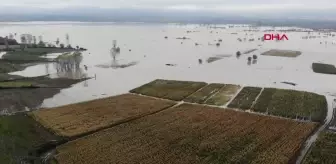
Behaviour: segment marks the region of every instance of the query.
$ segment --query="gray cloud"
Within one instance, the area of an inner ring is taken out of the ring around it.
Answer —
[[[234,10],[238,11],[243,10],[272,10],[301,9],[336,9],[336,4],[335,0],[270,0],[12,0],[8,1],[1,2],[2,7],[7,5],[14,6],[36,7],[49,8],[67,7],[78,6],[87,6],[107,8],[147,8],[170,9],[176,9],[219,10]]]

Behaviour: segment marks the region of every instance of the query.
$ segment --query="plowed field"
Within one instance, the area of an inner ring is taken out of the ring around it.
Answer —
[[[155,164],[166,163],[182,164],[199,163],[256,163],[273,164],[288,163],[300,148],[305,139],[313,130],[318,125],[315,123],[305,123],[289,120],[233,111],[219,108],[215,108],[197,105],[184,104],[177,107],[164,110],[164,111],[151,115],[104,130],[68,143],[57,148],[58,153],[55,157],[59,163],[98,163],[102,164],[111,162],[120,164],[133,163],[151,163]]]
[[[123,95],[101,99],[75,104],[44,110],[35,111],[32,113],[33,117],[43,125],[48,128],[55,132],[59,135],[68,137],[72,137],[80,135],[94,131],[99,129],[117,124],[156,112],[171,106],[176,103],[166,100],[161,100],[129,94]]]

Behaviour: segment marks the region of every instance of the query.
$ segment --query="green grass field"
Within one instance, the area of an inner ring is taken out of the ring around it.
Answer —
[[[240,88],[240,86],[236,85],[229,84],[225,84],[225,86],[220,89],[217,93],[208,99],[205,103],[206,104],[211,105],[222,106],[229,102],[238,91]]]
[[[336,148],[335,150],[336,144],[336,134],[332,132],[324,132],[320,134],[320,135],[316,142],[315,142],[311,148],[311,150],[306,157],[303,162],[303,164],[335,164],[336,160]]]
[[[33,85],[33,83],[32,82],[24,81],[13,81],[11,82],[0,82],[0,88],[17,88],[32,87]]]
[[[196,92],[191,95],[183,100],[183,101],[187,102],[203,104],[206,100],[221,89],[224,85],[225,84],[210,84],[208,85]]]
[[[254,87],[244,87],[241,91],[235,98],[228,106],[230,108],[235,108],[247,110],[250,109],[253,103],[256,99],[260,92],[261,92],[262,88]]]
[[[264,113],[267,112],[273,115],[291,118],[311,119],[312,121],[321,122],[325,119],[327,111],[327,104],[326,100],[324,96],[313,93],[305,92],[290,90],[279,89],[269,88],[265,88],[261,94],[255,105],[253,106],[252,110],[258,112]]]
[[[149,83],[134,89],[129,92],[134,93],[160,98],[178,101],[180,101],[192,94],[208,84],[201,82],[181,81],[157,79]]]
[[[42,126],[25,114],[18,114],[20,115],[4,116],[0,116],[0,159],[0,163],[3,164],[19,163],[26,160],[28,156],[34,158],[34,154],[29,154],[30,152],[34,152],[35,149],[41,145],[47,143],[48,141],[60,139],[46,130]]]

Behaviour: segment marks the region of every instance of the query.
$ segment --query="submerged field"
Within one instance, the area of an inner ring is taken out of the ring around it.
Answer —
[[[272,49],[272,50],[267,51],[261,54],[261,55],[270,56],[286,57],[297,57],[301,55],[303,53],[299,51],[285,50]]]
[[[336,67],[333,65],[329,64],[317,63],[313,63],[312,66],[312,68],[315,73],[330,74],[336,74]]]
[[[306,158],[303,162],[303,164],[315,164],[319,163],[328,164],[334,164],[336,160],[336,148],[335,150],[336,142],[336,134],[332,132],[322,132],[319,137],[312,147]]]
[[[177,107],[165,110],[159,113],[113,127],[68,143],[57,148],[57,152],[55,159],[60,163],[109,163],[109,161],[114,161],[114,163],[224,163],[284,163],[292,162],[305,139],[313,130],[318,125],[314,123],[303,123],[277,118],[262,116],[222,109],[196,105],[183,104]]]
[[[125,94],[123,95],[85,102],[49,109],[32,112],[32,116],[39,122],[59,135],[67,137],[75,137],[99,130],[99,129],[104,128],[125,122],[134,119],[153,113],[157,112],[163,109],[171,106],[175,104],[174,102],[145,97],[129,94]]]

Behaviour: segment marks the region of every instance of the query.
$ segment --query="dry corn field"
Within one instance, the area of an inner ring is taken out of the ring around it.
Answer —
[[[129,94],[125,94],[118,96],[112,97],[75,104],[44,110],[35,111],[31,113],[34,118],[47,128],[48,128],[55,132],[56,134],[67,137],[72,137],[97,130],[106,127],[114,125],[132,119],[147,115],[148,114],[162,110],[175,104],[174,102],[166,100],[161,100]]]
[[[75,163],[97,163],[101,164],[110,163],[126,164],[133,163],[146,163],[159,164],[169,163],[173,164],[222,163],[241,163],[245,164],[250,163],[278,164],[287,163],[292,160],[306,138],[316,127],[317,123],[305,123],[284,119],[251,114],[224,109],[190,104],[183,104],[176,107],[167,109],[155,114],[109,128],[65,144],[57,148],[57,153],[55,158],[60,164]]]

